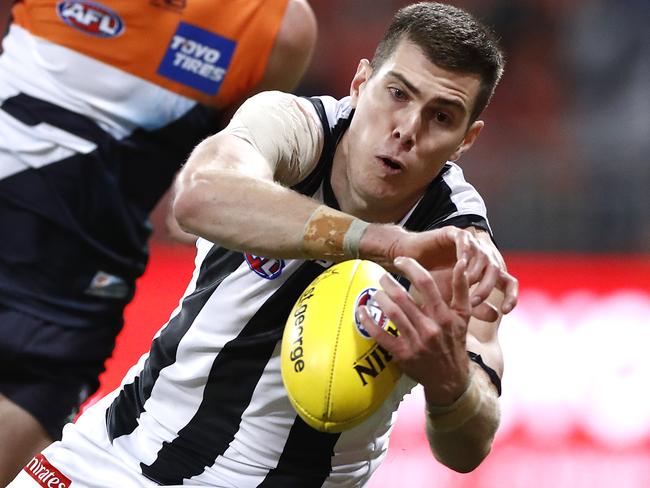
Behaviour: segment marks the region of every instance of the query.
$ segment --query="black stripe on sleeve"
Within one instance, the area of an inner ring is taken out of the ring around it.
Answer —
[[[306,195],[310,195],[314,194],[321,184],[323,178],[329,174],[335,148],[332,142],[334,138],[328,123],[324,107],[322,101],[316,98],[307,98],[314,106],[322,126],[324,133],[324,142],[321,154],[318,163],[312,172],[302,181],[292,187],[293,190]]]
[[[132,383],[126,384],[107,410],[106,415],[106,422],[108,434],[111,441],[121,436],[130,434],[136,429],[140,415],[145,411],[145,403],[151,395],[152,390],[161,370],[175,362],[179,342],[191,326],[196,317],[220,283],[244,261],[243,254],[229,251],[214,245],[204,259],[200,271],[195,291],[184,299],[179,313],[173,317],[157,338],[152,343],[149,356],[145,362],[143,370]]]
[[[441,225],[452,225],[464,229],[470,227],[474,227],[486,231],[497,248],[499,247],[485,218],[479,215],[473,214],[464,214],[445,220]]]
[[[203,400],[194,416],[173,441],[163,443],[155,461],[148,465],[141,463],[142,474],[150,479],[164,485],[182,485],[184,480],[200,474],[227,450],[239,428],[243,412],[250,402],[255,389],[283,331],[285,322],[296,300],[309,283],[324,270],[321,266],[313,262],[306,262],[262,305],[237,337],[225,344],[213,363],[204,392]]]
[[[441,223],[444,225],[450,225],[455,226],[460,228],[475,227],[484,230],[490,234],[491,234],[489,227],[485,218],[479,215],[473,214],[462,214],[446,220]]]

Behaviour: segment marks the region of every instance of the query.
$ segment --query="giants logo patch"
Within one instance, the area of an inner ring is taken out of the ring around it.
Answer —
[[[236,45],[233,41],[187,23],[181,22],[178,27],[169,44],[165,55],[158,69],[158,74],[177,82],[199,90],[209,95],[215,95],[224,79]]]
[[[256,256],[249,253],[245,253],[245,258],[250,269],[263,278],[270,280],[277,278],[281,273],[285,266],[285,260],[272,259]]]
[[[61,473],[58,469],[51,465],[44,455],[38,454],[23,468],[42,488],[69,488],[71,485],[71,480]]]
[[[358,311],[359,307],[365,305],[368,309],[373,320],[380,327],[386,329],[388,318],[379,307],[373,298],[374,294],[378,291],[374,288],[368,288],[361,293],[357,298],[354,309],[354,318],[357,331],[365,338],[370,338],[371,336],[363,326],[358,315]]]
[[[119,36],[124,30],[124,24],[119,15],[109,8],[97,3],[85,0],[62,0],[57,5],[57,14],[66,24],[89,35],[107,38]]]

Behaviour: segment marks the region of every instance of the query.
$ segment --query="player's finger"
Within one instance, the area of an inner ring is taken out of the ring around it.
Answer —
[[[486,266],[491,262],[477,241],[475,241],[472,246],[470,254],[470,259],[468,259],[468,264],[466,273],[467,275],[469,284],[472,285],[480,281],[485,271]]]
[[[395,337],[376,324],[366,305],[364,305],[359,307],[357,311],[359,319],[364,328],[373,339],[382,347],[391,353],[395,353],[399,347],[398,343],[399,339]]]
[[[476,287],[473,289],[471,299],[471,305],[476,306],[486,300],[499,281],[501,270],[497,264],[493,263],[488,263],[485,267]]]
[[[517,279],[505,271],[501,270],[499,277],[499,283],[498,287],[504,292],[504,299],[501,306],[501,312],[506,314],[512,311],[516,305],[518,300],[518,292],[519,284]]]
[[[376,292],[373,299],[384,314],[386,314],[400,332],[400,335],[409,342],[417,344],[420,340],[418,331],[414,326],[414,321],[420,321],[422,313],[419,308],[402,285],[397,282],[393,277],[388,274],[380,279],[380,283],[384,289]]]
[[[471,242],[473,238],[469,232],[455,227],[448,227],[448,235],[452,238],[455,243],[456,251],[456,259],[457,261],[464,258],[468,260],[470,259],[472,252],[472,242]]]
[[[469,293],[469,284],[466,272],[467,270],[467,261],[463,258],[458,261],[454,267],[452,278],[452,293],[451,308],[466,315],[469,315],[470,308]]]
[[[454,314],[442,297],[437,285],[430,273],[414,260],[409,258],[395,260],[399,271],[411,281],[411,290],[416,290],[421,300],[421,304],[416,303],[409,291],[408,300],[399,295],[392,296],[393,300],[402,308],[409,322],[409,326],[415,330],[415,337],[411,340],[415,344],[429,337],[445,324],[449,323]]]
[[[414,288],[422,303],[420,304],[425,312],[430,316],[436,308],[442,308],[447,309],[447,306],[437,285],[431,274],[414,259],[403,257],[399,257],[394,260],[394,264],[398,271],[410,281],[412,290]]]

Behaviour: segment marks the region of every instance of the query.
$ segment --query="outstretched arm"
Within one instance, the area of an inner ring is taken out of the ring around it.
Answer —
[[[471,283],[479,283],[474,292],[476,302],[483,302],[495,286],[507,293],[502,312],[507,313],[516,303],[516,281],[502,269],[469,232],[453,227],[419,233],[409,232],[396,225],[367,223],[351,215],[325,206],[288,188],[301,180],[312,171],[320,156],[323,144],[323,130],[314,108],[307,100],[279,92],[266,92],[249,99],[237,112],[225,130],[205,140],[195,149],[177,179],[174,213],[182,229],[231,249],[245,251],[272,258],[324,259],[336,262],[357,257],[373,260],[392,270],[395,256],[408,256],[414,258],[429,270],[452,266],[455,261],[464,256],[469,265],[468,278]]]
[[[414,260],[400,257],[395,263],[400,273],[409,279],[412,288],[409,292],[388,274],[382,278],[383,291],[374,295],[379,307],[389,316],[400,332],[399,337],[394,337],[376,326],[368,314],[361,313],[363,324],[380,345],[390,352],[406,374],[423,385],[427,406],[427,435],[433,453],[444,465],[461,472],[468,472],[477,467],[489,452],[500,419],[497,388],[486,371],[490,371],[496,384],[503,373],[503,359],[497,339],[498,317],[490,323],[472,317],[467,261],[460,258],[451,272],[451,276],[435,278]],[[497,310],[500,306],[504,295],[495,289],[488,300]],[[486,238],[479,236],[483,246],[493,246]],[[472,351],[473,362],[469,358],[468,351]],[[498,252],[494,247],[490,252]]]
[[[283,258],[305,257],[301,247],[301,238],[306,222],[319,203],[287,188],[304,178],[314,167],[320,155],[323,142],[323,131],[315,111],[308,101],[280,92],[266,92],[255,96],[244,103],[224,130],[208,138],[196,147],[177,178],[173,207],[175,216],[183,230],[200,236],[231,249],[249,251],[262,256]]]

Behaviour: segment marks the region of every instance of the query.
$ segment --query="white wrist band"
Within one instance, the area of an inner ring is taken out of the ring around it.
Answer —
[[[343,251],[345,256],[352,259],[356,259],[359,258],[359,247],[360,241],[365,231],[370,224],[369,223],[355,218],[346,232],[343,241]]]
[[[362,235],[370,224],[354,217],[323,205],[316,208],[306,223],[303,233],[303,249],[310,258],[327,259],[337,261],[344,259],[356,259],[359,255],[359,245]]]
[[[430,427],[437,432],[447,432],[455,430],[463,425],[478,413],[481,407],[483,399],[483,394],[479,383],[476,378],[476,374],[472,371],[469,384],[465,391],[455,402],[450,405],[441,407],[431,406],[427,404],[426,408]]]

